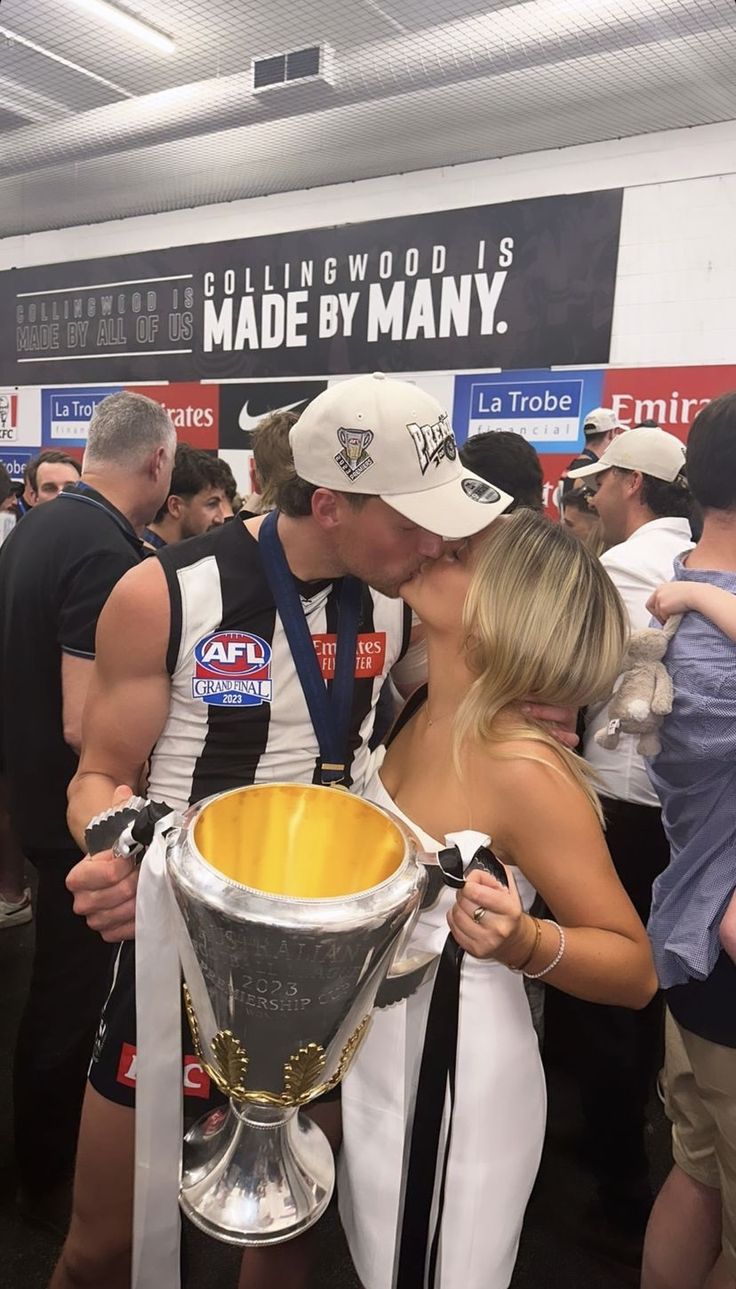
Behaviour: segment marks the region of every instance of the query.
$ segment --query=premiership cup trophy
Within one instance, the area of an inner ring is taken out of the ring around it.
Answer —
[[[185,1137],[180,1204],[193,1223],[216,1238],[238,1245],[265,1245],[291,1239],[314,1223],[331,1200],[335,1167],[326,1137],[299,1109],[336,1086],[345,1075],[368,1028],[376,994],[385,977],[411,973],[417,964],[394,962],[420,904],[427,877],[411,833],[382,809],[338,789],[288,783],[241,788],[209,799],[188,813],[183,828],[173,835],[166,858],[169,879],[193,948],[189,968],[184,958],[186,1007],[199,1060],[230,1104],[200,1120]]]

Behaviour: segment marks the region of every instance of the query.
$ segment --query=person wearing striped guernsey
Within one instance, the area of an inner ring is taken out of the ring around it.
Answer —
[[[82,843],[88,821],[136,788],[150,756],[149,794],[179,808],[229,788],[280,780],[323,783],[326,766],[264,557],[266,529],[277,541],[326,686],[332,689],[345,583],[357,586],[354,675],[339,776],[352,791],[361,792],[372,769],[368,747],[378,695],[389,673],[404,694],[424,678],[415,658],[422,648],[420,629],[411,637],[411,615],[397,593],[422,567],[489,526],[508,506],[512,499],[462,466],[448,417],[436,400],[414,385],[377,374],[337,383],[312,402],[290,431],[295,470],[281,481],[274,515],[238,520],[145,561],[137,576],[124,578],[99,621],[96,664],[86,716],[80,769],[70,789],[69,827]],[[71,1231],[51,1283],[53,1289],[105,1284],[108,1289],[127,1287],[130,1273],[135,1075],[135,981],[133,946],[136,873],[106,852],[81,862],[68,878],[78,912],[109,941],[124,940],[98,1035],[84,1107]],[[308,1276],[307,1237],[268,1251],[252,1249],[245,1253],[242,1284],[301,1286]],[[184,1083],[197,1118],[210,1091],[190,1068]],[[327,1104],[312,1111],[335,1141],[339,1131],[339,1107]],[[545,714],[554,722],[566,716],[554,709]]]

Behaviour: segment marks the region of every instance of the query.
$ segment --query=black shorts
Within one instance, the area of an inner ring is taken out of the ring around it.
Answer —
[[[135,946],[134,941],[125,941],[114,960],[110,990],[103,1008],[89,1071],[89,1081],[98,1093],[107,1100],[125,1106],[135,1108],[136,1051]],[[226,1099],[209,1077],[195,1052],[190,1029],[182,1006],[182,1036],[184,1109],[185,1121],[190,1123],[211,1110],[225,1104]],[[318,1100],[325,1101],[339,1099],[339,1086]]]
[[[133,1108],[135,1104],[136,1056],[135,942],[127,941],[122,944],[113,964],[111,987],[103,1008],[89,1071],[89,1080],[97,1092],[109,1101]],[[191,1119],[225,1103],[225,1098],[212,1082],[195,1053],[189,1026],[182,1007],[183,1082],[186,1118]]]

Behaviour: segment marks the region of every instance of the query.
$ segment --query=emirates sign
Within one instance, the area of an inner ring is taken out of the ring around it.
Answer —
[[[186,442],[197,448],[215,450],[219,447],[219,388],[215,385],[202,384],[190,382],[165,385],[133,386],[126,387],[132,392],[142,394],[161,403],[169,413],[180,441]]]
[[[603,406],[612,407],[625,427],[633,426],[645,420],[653,420],[660,426],[686,441],[690,426],[698,412],[717,396],[736,389],[736,366],[694,366],[682,367],[611,369],[605,372],[603,388]]]

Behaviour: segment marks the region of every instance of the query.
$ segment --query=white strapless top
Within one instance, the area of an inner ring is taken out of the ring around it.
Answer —
[[[365,798],[396,815],[411,829],[422,847],[430,857],[435,857],[438,851],[450,844],[447,838],[441,841],[432,837],[421,828],[398,807],[386,789],[380,777],[380,768],[384,756],[380,755],[362,794]],[[443,929],[443,934],[447,934],[445,917],[448,905],[454,900],[455,892],[445,886],[444,892],[448,898],[440,898],[431,906],[422,910],[419,921],[426,923],[428,919]],[[513,876],[524,908],[527,912],[536,898],[536,890],[517,866],[507,865],[509,871]]]
[[[511,1280],[525,1208],[538,1167],[544,1137],[545,1090],[539,1050],[522,978],[494,960],[464,955],[460,976],[455,1095],[450,1134],[449,1097],[443,1110],[442,1141],[450,1140],[436,1282],[441,1289],[507,1289]],[[406,1168],[432,988],[429,978],[404,1000],[375,1011],[369,1032],[342,1086],[343,1150],[340,1158],[338,1196],[343,1226],[360,1282],[368,1289],[391,1289],[395,1276],[405,1195]],[[429,904],[422,908],[411,934],[411,950],[440,954],[449,934],[446,915],[458,892],[436,881],[429,883]],[[363,795],[405,822],[426,850],[428,863],[447,844],[457,844],[466,866],[485,837],[469,830],[442,841],[429,836],[397,807],[374,770]],[[531,903],[535,891],[516,868],[512,869],[525,908]],[[442,1173],[438,1159],[434,1178]]]

